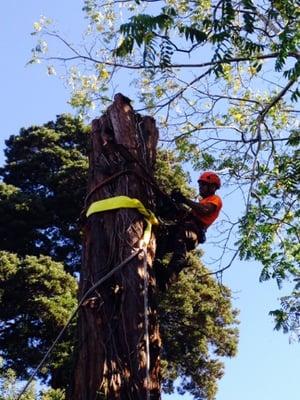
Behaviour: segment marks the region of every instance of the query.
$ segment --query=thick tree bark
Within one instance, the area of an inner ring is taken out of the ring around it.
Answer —
[[[69,399],[75,400],[116,399],[160,399],[159,357],[160,339],[156,315],[155,294],[155,280],[153,275],[152,264],[155,251],[155,239],[153,234],[147,250],[147,262],[149,289],[149,306],[147,311],[149,319],[150,357],[150,379],[147,380],[145,313],[144,304],[144,272],[143,253],[141,253],[97,289],[92,297],[86,301],[79,314],[77,351]],[[152,174],[155,161],[158,132],[153,118],[140,116],[134,113],[129,99],[118,93],[113,103],[102,117],[93,121],[92,126],[89,177],[87,206],[95,201],[121,195],[139,199],[149,209],[153,208],[153,193],[145,178]],[[86,222],[84,231],[83,258],[80,286],[80,298],[98,280],[123,261],[137,249],[145,227],[144,217],[135,209],[120,209],[91,215]],[[117,175],[122,171],[127,170],[125,174]]]

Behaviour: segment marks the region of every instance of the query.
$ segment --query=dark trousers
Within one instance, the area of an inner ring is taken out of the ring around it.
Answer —
[[[154,263],[154,268],[158,282],[161,287],[165,286],[169,283],[175,282],[178,278],[178,276],[182,269],[186,266],[187,252],[195,249],[198,244],[205,242],[205,231],[195,224],[194,221],[185,220],[181,223],[167,228],[158,240],[156,259]],[[167,253],[173,253],[167,268],[163,266],[162,261]]]

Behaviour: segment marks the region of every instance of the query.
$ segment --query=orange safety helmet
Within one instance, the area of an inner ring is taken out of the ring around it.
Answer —
[[[199,176],[198,182],[201,181],[211,184],[215,184],[217,187],[218,190],[221,186],[221,181],[219,177],[216,173],[208,171],[203,173]]]

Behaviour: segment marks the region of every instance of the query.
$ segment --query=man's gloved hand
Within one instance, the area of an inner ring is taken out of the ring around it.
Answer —
[[[183,195],[179,189],[174,189],[171,193],[171,197],[175,202],[184,203],[186,199],[184,195]]]

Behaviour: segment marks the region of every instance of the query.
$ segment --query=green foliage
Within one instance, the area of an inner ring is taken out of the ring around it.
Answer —
[[[174,152],[170,151],[163,150],[159,150],[157,154],[157,158],[155,168],[155,177],[160,187],[164,189],[165,192],[170,194],[173,189],[180,188],[184,194],[188,197],[195,195],[195,192],[188,186],[189,180],[189,175],[183,170],[181,165],[180,158],[176,156]]]
[[[114,53],[118,56],[123,57],[133,52],[135,43],[139,48],[142,44],[146,44],[150,37],[146,34],[151,32],[151,38],[159,37],[163,40],[161,32],[165,35],[169,30],[174,32],[173,36],[184,35],[185,40],[198,45],[204,45],[209,42],[215,45],[212,60],[219,61],[226,61],[238,53],[250,59],[254,59],[267,48],[278,52],[275,67],[277,71],[282,71],[287,59],[292,53],[296,55],[299,45],[299,7],[289,0],[283,2],[271,3],[262,11],[260,5],[256,5],[250,0],[246,0],[240,3],[230,0],[223,0],[217,4],[211,3],[211,10],[206,10],[204,5],[192,4],[186,1],[187,7],[163,6],[160,13],[155,16],[140,14],[130,18],[130,22],[120,25],[120,33],[124,36],[124,40]],[[272,32],[268,32],[274,21],[284,25],[276,40],[272,41],[261,40],[263,30],[271,36]],[[294,66],[283,73],[291,79],[297,79],[299,75],[298,61]],[[222,65],[216,65],[215,70],[217,74],[222,73]],[[199,17],[194,21],[191,16],[195,12]],[[263,27],[267,17],[269,26]],[[158,50],[152,53],[159,54]],[[171,65],[171,57],[168,64]],[[203,9],[201,16],[201,6]]]
[[[87,129],[78,119],[67,116],[59,116],[56,122],[50,122],[40,127],[33,127],[21,130],[20,135],[12,136],[7,142],[6,163],[2,169],[3,182],[0,187],[0,209],[2,236],[0,259],[0,299],[2,307],[0,313],[0,354],[4,360],[2,372],[13,368],[18,378],[26,378],[31,370],[36,367],[65,323],[76,304],[76,280],[65,270],[77,270],[80,256],[80,232],[76,221],[82,208],[87,177],[86,138]],[[222,374],[221,357],[234,355],[236,350],[235,312],[231,308],[229,290],[217,284],[213,278],[200,278],[206,271],[195,257],[187,279],[182,279],[178,286],[178,301],[173,305],[174,291],[167,292],[161,302],[160,310],[163,338],[166,387],[170,388],[177,377],[184,379],[184,375],[191,378],[190,386],[185,381],[181,390],[187,390],[202,398],[212,399],[217,380]],[[74,325],[72,325],[37,377],[50,381],[54,387],[65,387],[70,370],[71,356],[74,343]],[[187,184],[188,177],[182,170],[179,159],[172,151],[159,150],[157,160],[156,177],[160,185],[169,193],[174,187],[181,187],[186,195],[194,194]],[[62,400],[64,395],[60,390],[51,390],[38,396],[43,400]],[[181,317],[186,337],[178,337]],[[176,322],[167,323],[171,311],[177,317]],[[28,394],[28,400],[32,400],[37,394]],[[189,311],[184,320],[183,312],[187,307]],[[172,350],[172,345],[176,345],[176,358]],[[185,348],[189,348],[189,353],[185,353]]]
[[[65,271],[63,265],[53,261],[50,257],[44,256],[37,257],[29,256],[20,259],[16,254],[0,251],[0,298],[2,307],[0,313],[0,327],[1,331],[0,346],[1,350],[0,354],[4,360],[2,369],[13,368],[19,378],[27,378],[30,370],[38,364],[59,332],[66,322],[71,312],[76,307],[76,298],[77,284],[75,279]],[[64,369],[69,361],[74,338],[71,332],[65,336],[62,342],[55,349],[48,367],[44,367],[39,375],[45,379],[49,377],[49,371],[52,376],[52,382],[57,385],[65,383]]]
[[[299,278],[296,279],[297,283],[296,288],[290,296],[286,296],[281,298],[281,309],[274,310],[270,312],[270,315],[274,317],[276,330],[283,330],[284,333],[291,333],[291,338],[299,341],[300,339],[299,324],[300,326],[300,299],[299,282]]]
[[[268,176],[268,180],[260,183],[252,194],[254,200],[246,215],[241,222],[240,229],[241,236],[240,245],[241,257],[246,259],[253,258],[260,261],[263,265],[263,269],[261,275],[261,280],[266,280],[274,277],[280,287],[284,280],[290,276],[298,276],[299,272],[299,253],[300,255],[299,236],[300,227],[299,220],[299,199],[300,199],[298,187],[300,179],[300,164],[299,151],[296,147],[295,150],[274,157],[274,164],[272,169],[267,169]],[[267,167],[260,165],[261,170]]]
[[[21,386],[17,379],[17,376],[14,370],[10,368],[3,372],[2,368],[3,364],[3,361],[0,357],[0,400],[15,400],[19,394],[21,389]],[[22,395],[22,399],[27,400],[65,400],[64,390],[59,389],[51,389],[43,390],[38,394],[35,387],[35,383],[32,383],[26,392]]]
[[[131,22],[124,24],[120,27],[120,32],[125,36],[118,48],[114,52],[115,56],[123,57],[132,52],[135,43],[140,47],[144,44],[144,64],[154,64],[156,55],[154,30],[164,31],[166,33],[169,27],[172,23],[172,12],[169,10],[168,14],[165,9],[162,14],[154,17],[149,15],[141,14],[130,18]],[[172,48],[164,39],[161,44],[161,50],[160,65],[165,68],[171,61],[170,56],[172,53]]]
[[[273,7],[272,11],[275,18],[282,18],[284,23],[284,27],[279,34],[279,41],[274,46],[275,50],[279,51],[279,55],[276,62],[276,69],[280,71],[282,70],[286,62],[289,53],[293,53],[298,51],[300,40],[300,34],[299,30],[300,24],[299,22],[300,18],[300,11],[298,5],[292,2],[286,0],[284,1],[277,1],[273,3]],[[285,76],[287,76],[291,79],[297,79],[299,76],[300,70],[298,61],[293,68],[291,68],[285,71]]]
[[[200,264],[198,258],[195,253],[189,260],[189,268],[182,272],[179,280],[162,299],[160,303],[160,323],[163,340],[163,348],[162,361],[164,366],[163,375],[165,392],[172,393],[174,389],[173,385],[175,378],[182,378],[179,391],[182,394],[188,391],[197,399],[214,399],[217,391],[217,382],[222,376],[224,372],[220,357],[227,356],[231,357],[236,354],[237,346],[236,311],[230,308],[230,293],[227,287],[219,284],[209,275],[209,271]]]
[[[292,0],[279,0],[263,2],[227,0],[213,1],[168,0],[161,3],[139,0],[122,3],[123,10],[118,14],[116,3],[103,0],[84,0],[84,10],[89,21],[88,34],[83,48],[72,53],[77,61],[80,57],[85,61],[75,67],[79,70],[90,61],[88,69],[94,64],[97,75],[99,66],[107,68],[106,73],[100,80],[107,90],[107,81],[111,80],[113,93],[115,81],[123,83],[122,66],[137,75],[132,75],[131,98],[138,99],[140,103],[137,107],[149,109],[160,123],[161,138],[176,151],[181,161],[187,161],[197,170],[208,168],[221,171],[223,179],[234,193],[240,192],[239,198],[235,199],[243,210],[229,222],[220,241],[228,244],[228,249],[233,248],[233,240],[243,259],[254,259],[262,263],[261,280],[275,278],[280,286],[287,279],[295,277],[298,273],[299,212],[297,208],[297,189],[299,154],[295,149],[299,142],[299,114],[295,104],[300,98],[298,83],[300,73],[299,50],[299,3]],[[49,22],[43,18],[35,26],[38,42],[33,61],[48,48],[42,40],[48,39]],[[87,104],[98,85],[87,86],[84,92],[74,97],[77,109]],[[74,76],[74,65],[70,59],[70,77]],[[118,34],[120,41],[116,43],[115,38]],[[72,91],[75,79],[71,79]]]
[[[288,151],[274,157],[274,164],[272,169],[267,169],[268,180],[261,182],[253,193],[254,202],[241,222],[240,229],[240,256],[246,259],[253,258],[261,262],[263,266],[260,278],[262,282],[271,278],[276,279],[278,286],[282,286],[285,280],[293,280],[297,283],[291,295],[281,298],[281,308],[270,312],[275,321],[275,329],[282,329],[284,333],[288,332],[300,340],[299,329],[299,313],[300,309],[299,294],[300,236],[299,209],[300,155],[298,147],[299,141],[299,132],[292,132],[289,141],[291,147]]]
[[[3,360],[4,359],[0,358],[0,400],[15,400],[18,394],[19,390],[17,383],[17,377],[15,371],[10,368],[4,371],[3,370]],[[29,388],[27,392],[24,396],[24,400],[35,400],[35,386],[33,383]]]
[[[3,181],[0,185],[0,218],[1,224],[0,233],[2,240],[1,249],[17,253],[22,256],[29,254],[34,255],[44,254],[49,255],[56,261],[62,261],[72,269],[78,270],[80,246],[81,241],[76,221],[80,214],[86,190],[88,128],[84,126],[79,119],[64,115],[58,117],[55,122],[50,122],[42,126],[35,126],[21,130],[19,135],[10,137],[6,142],[7,147],[5,151],[6,163],[0,171]]]
[[[120,32],[126,36],[133,37],[139,47],[143,42],[147,43],[148,39],[147,33],[151,33],[153,31],[157,29],[161,30],[166,29],[171,25],[172,21],[171,16],[164,13],[154,17],[149,15],[141,14],[137,16],[130,17],[131,22],[124,24],[120,27]]]
[[[51,389],[51,388],[41,393],[41,400],[65,400],[65,394],[63,390],[59,389]]]
[[[192,43],[197,42],[197,43],[201,43],[207,40],[207,34],[203,31],[200,30],[193,26],[181,26],[179,30],[180,33],[184,34],[186,40],[190,40]]]

